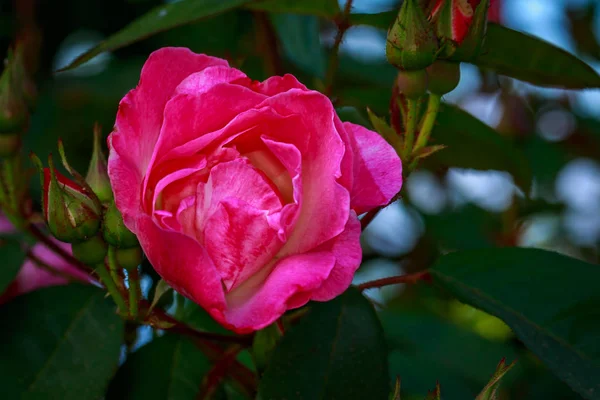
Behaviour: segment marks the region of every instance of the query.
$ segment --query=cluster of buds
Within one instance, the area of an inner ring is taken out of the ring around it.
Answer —
[[[72,244],[73,255],[82,262],[91,266],[104,265],[106,256],[111,252],[116,255],[119,266],[127,270],[136,269],[142,260],[142,252],[136,237],[124,224],[122,217],[115,205],[107,171],[107,160],[101,149],[101,135],[100,130],[97,125],[94,132],[94,147],[88,172],[85,178],[70,167],[66,157],[62,145],[59,141],[59,150],[64,168],[72,175],[73,179],[67,178],[56,170],[51,155],[49,159],[49,168],[43,168],[38,158],[31,156],[42,172],[43,194],[43,211],[50,233],[60,241]]]
[[[30,112],[35,103],[37,96],[37,92],[32,79],[33,67],[28,61],[28,52],[35,52],[34,43],[23,38],[17,41],[9,51],[0,77],[0,156],[5,157],[11,156],[17,153],[20,147],[22,134],[28,129]]]
[[[400,70],[396,86],[408,98],[417,98],[429,92],[439,95],[447,93],[456,87],[460,78],[459,60],[469,60],[477,56],[480,52],[484,41],[487,24],[487,16],[490,0],[404,0],[396,20],[388,32],[386,54],[389,62]]]

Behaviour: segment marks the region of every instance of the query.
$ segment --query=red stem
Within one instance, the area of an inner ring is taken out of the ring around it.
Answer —
[[[407,275],[390,277],[380,279],[372,281],[366,282],[357,286],[360,291],[373,288],[380,288],[386,286],[398,284],[415,284],[421,280],[429,280],[431,279],[430,275],[428,271],[423,271],[416,273]]]

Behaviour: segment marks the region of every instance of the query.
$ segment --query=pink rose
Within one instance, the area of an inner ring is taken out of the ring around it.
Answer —
[[[19,272],[14,280],[0,296],[0,304],[4,303],[17,296],[31,292],[44,287],[64,285],[70,281],[64,276],[60,276],[38,266],[35,262],[28,258],[24,263]],[[41,261],[53,267],[61,273],[70,276],[73,280],[84,281],[89,281],[89,276],[69,263],[42,244],[38,243],[31,250],[34,256]],[[0,215],[0,233],[9,233],[15,231],[10,222],[4,217]],[[51,239],[59,246],[70,253],[70,245]]]
[[[143,68],[138,86],[124,97],[120,104],[114,130],[110,136],[109,173],[118,207],[128,228],[136,234],[147,256],[159,274],[179,292],[201,305],[221,324],[240,333],[250,332],[271,324],[287,310],[302,306],[310,300],[328,301],[347,289],[361,261],[360,224],[357,215],[388,202],[400,189],[402,181],[400,160],[392,148],[376,133],[357,125],[341,122],[328,98],[318,92],[309,90],[290,75],[270,78],[263,82],[253,81],[224,60],[194,53],[185,48],[165,48],[152,53]]]

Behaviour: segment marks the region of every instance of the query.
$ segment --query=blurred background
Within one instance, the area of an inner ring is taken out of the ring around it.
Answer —
[[[527,159],[534,181],[531,193],[522,193],[509,172],[467,170],[450,166],[418,169],[407,181],[403,199],[382,211],[363,234],[364,261],[355,283],[395,274],[414,272],[428,267],[441,252],[499,246],[531,246],[558,251],[593,263],[599,262],[600,226],[600,90],[572,91],[537,87],[463,64],[460,86],[444,98],[485,122],[514,144]],[[278,72],[291,72],[310,87],[321,90],[329,51],[337,29],[331,22],[310,16],[276,15],[269,20],[278,42],[269,44],[255,39],[261,35],[253,21],[266,16],[248,11],[237,11],[161,33],[112,53],[104,53],[71,72],[53,73],[163,0],[0,0],[0,57],[4,57],[19,21],[35,20],[43,42],[36,79],[40,95],[24,147],[44,157],[56,149],[57,138],[62,137],[73,165],[85,172],[91,151],[93,123],[99,121],[106,136],[113,125],[119,100],[138,83],[140,68],[150,52],[164,46],[186,46],[192,50],[226,58],[254,79],[263,79],[273,73],[265,61],[274,48],[283,58]],[[419,399],[440,380],[445,399],[471,399],[483,387],[501,358],[520,360],[516,369],[507,376],[505,399],[579,399],[516,341],[509,328],[497,319],[462,304],[425,285],[406,287],[400,285],[367,293],[378,306],[392,347],[391,373],[402,378],[403,393]],[[589,0],[498,0],[497,17],[500,23],[541,38],[585,60],[596,69],[600,69],[600,1]],[[364,121],[366,106],[387,117],[395,70],[385,62],[385,31],[366,26],[351,27],[341,47],[340,67],[332,96],[342,118]],[[380,13],[398,8],[398,0],[354,0],[353,13]],[[153,284],[152,271],[147,267],[146,290]],[[39,194],[39,182],[34,178],[32,190]],[[149,340],[142,335],[136,347]],[[387,318],[401,312],[402,318]]]

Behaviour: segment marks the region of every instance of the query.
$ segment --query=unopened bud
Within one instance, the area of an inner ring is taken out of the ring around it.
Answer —
[[[444,58],[452,56],[456,50],[466,38],[472,24],[474,15],[474,9],[482,0],[437,0],[431,11],[431,19],[435,26],[435,32],[441,43],[442,48],[440,56]]]
[[[104,215],[103,234],[105,241],[109,244],[118,248],[124,249],[138,247],[139,243],[135,234],[130,231],[125,225],[121,214],[113,201],[108,207]]]
[[[431,93],[439,95],[443,95],[450,92],[456,88],[460,80],[460,63],[452,62],[442,60],[438,60],[427,69],[429,84],[428,88]]]
[[[393,25],[388,32],[386,48],[386,55],[389,62],[401,70],[418,70],[423,69],[432,64],[435,59],[438,48],[438,44],[433,27],[427,19],[417,0],[405,0]]]
[[[103,263],[108,251],[108,245],[104,241],[100,235],[97,235],[92,238],[84,242],[73,244],[72,247],[73,256],[85,264],[90,265],[97,265]]]
[[[488,12],[490,5],[490,0],[482,0],[475,9],[475,14],[472,20],[470,28],[461,45],[457,48],[453,58],[462,61],[469,61],[477,57],[480,53],[484,43],[487,29],[488,19]]]
[[[94,143],[92,156],[86,177],[86,181],[102,203],[108,203],[113,199],[113,195],[107,170],[107,160],[102,150],[101,141],[101,129],[97,123],[94,128]]]
[[[399,91],[409,99],[417,99],[421,96],[427,93],[428,85],[428,78],[426,70],[409,71],[399,71],[397,78],[397,86]]]
[[[118,264],[124,269],[129,271],[138,267],[141,263],[143,258],[143,254],[142,250],[139,246],[125,249],[116,249],[116,255]]]
[[[69,243],[80,243],[89,240],[99,232],[101,219],[101,211],[94,200],[88,195],[84,189],[55,170],[51,155],[49,161],[49,168],[43,168],[43,206],[44,216],[50,231],[57,239]]]

